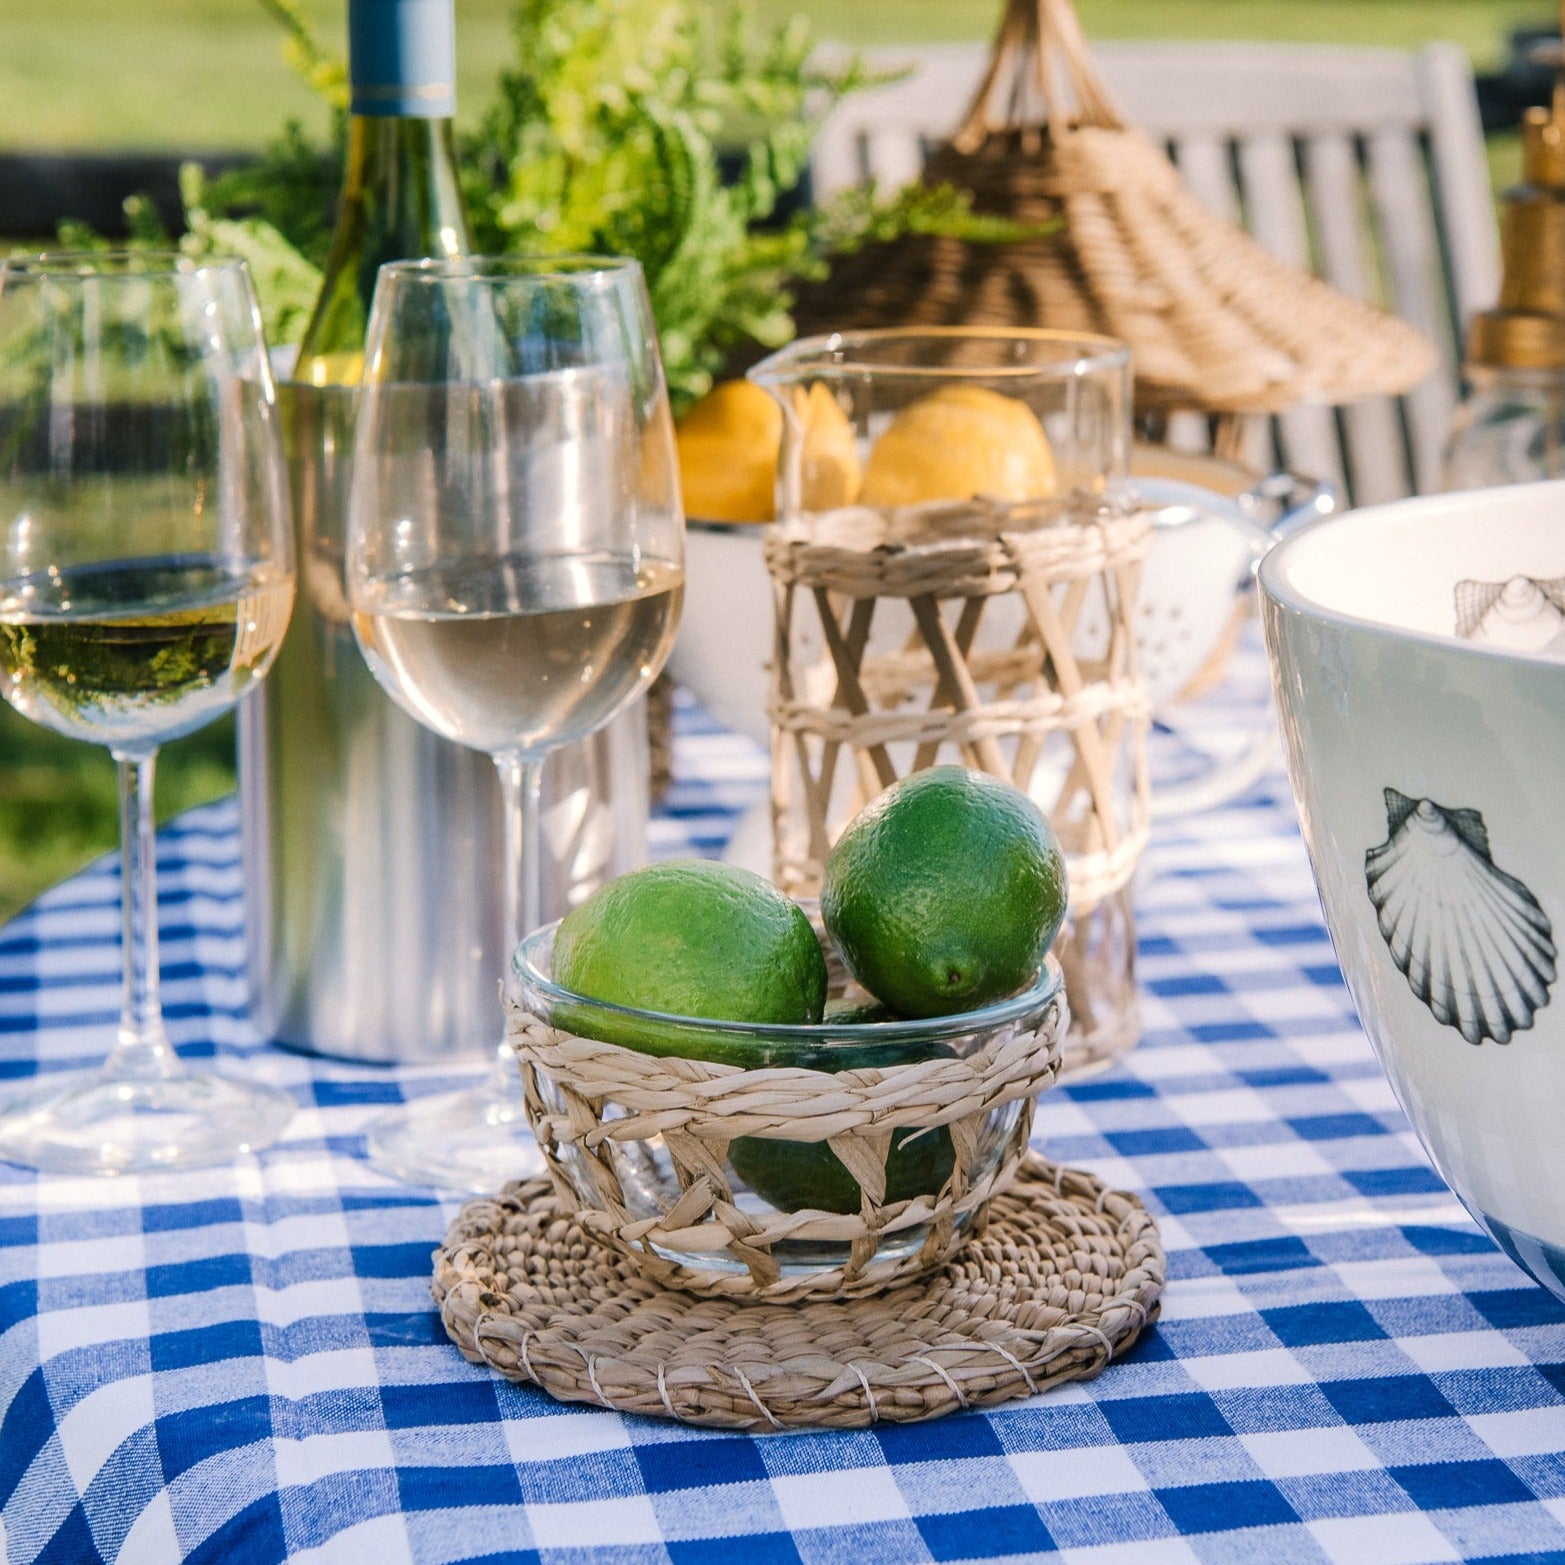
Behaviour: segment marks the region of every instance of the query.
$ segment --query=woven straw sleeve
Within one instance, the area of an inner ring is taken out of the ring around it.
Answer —
[[[508,1005],[510,1042],[523,1076],[527,1112],[559,1198],[589,1235],[630,1258],[652,1279],[709,1296],[780,1300],[861,1296],[938,1267],[980,1223],[990,1198],[1009,1184],[1024,1154],[1037,1095],[1056,1079],[1067,1012],[1062,988],[1037,1013],[993,1030],[972,1053],[832,1073],[794,1067],[752,1068],[653,1055],[564,1032],[514,1003]],[[739,1204],[728,1146],[739,1137],[827,1144],[859,1185],[863,1196],[857,1212],[775,1211]],[[951,1173],[937,1193],[887,1200],[886,1164],[895,1130],[939,1128],[948,1132],[954,1152]],[[841,1257],[837,1264],[788,1268],[788,1260],[825,1245]],[[651,1160],[662,1155],[673,1178],[658,1180]],[[1003,1145],[994,1146],[995,1123],[1005,1128]]]
[[[769,530],[763,544],[778,606],[771,703],[776,881],[793,894],[816,891],[827,854],[849,818],[899,776],[946,759],[958,759],[1027,790],[1050,743],[1069,748],[1062,792],[1050,813],[1069,859],[1072,914],[1082,916],[1129,883],[1149,835],[1150,793],[1144,743],[1151,707],[1137,671],[1131,618],[1151,522],[1144,513],[1062,511],[1056,502],[996,507],[987,527],[983,502],[951,504],[948,529],[938,507],[919,507],[918,532],[931,541],[898,541],[913,529],[904,517],[866,512],[827,514]],[[1077,630],[1092,588],[1108,607],[1108,645],[1096,656],[1082,651]],[[877,615],[906,620],[906,644],[895,654],[873,653],[869,636]],[[822,667],[801,666],[797,648],[818,643],[827,649]],[[1004,614],[1004,634],[990,637],[984,624]]]

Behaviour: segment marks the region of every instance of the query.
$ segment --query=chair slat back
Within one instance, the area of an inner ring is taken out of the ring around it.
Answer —
[[[1403,398],[1369,398],[1341,408],[1301,406],[1276,417],[1252,458],[1338,482],[1358,504],[1434,489],[1458,385],[1459,346],[1468,317],[1493,303],[1499,287],[1499,256],[1493,202],[1470,69],[1459,49],[1437,43],[1417,52],[1255,43],[1119,44],[1095,48],[1101,72],[1128,119],[1165,144],[1192,191],[1219,216],[1242,222],[1263,246],[1352,294],[1383,304],[1429,332],[1441,350],[1440,367]],[[914,67],[904,80],[849,98],[823,127],[811,164],[817,197],[872,179],[891,190],[915,176],[929,147],[954,130],[983,72],[988,49],[975,44],[871,52],[876,65]],[[1180,442],[1197,440],[1198,421],[1180,420]]]

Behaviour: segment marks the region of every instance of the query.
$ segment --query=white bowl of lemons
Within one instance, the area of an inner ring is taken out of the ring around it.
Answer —
[[[751,382],[731,381],[719,386],[680,421],[678,444],[688,523],[685,608],[669,669],[722,724],[767,744],[768,670],[773,654],[775,604],[761,549],[761,528],[774,519],[785,418],[781,401]],[[1137,443],[1130,451],[1131,491],[1150,514],[1155,527],[1136,616],[1140,668],[1160,717],[1175,721],[1181,695],[1215,659],[1272,533],[1336,509],[1330,487],[1280,474],[1262,479],[1236,463]],[[808,389],[790,388],[793,414],[805,425],[799,490],[812,513],[861,507],[916,521],[925,505],[982,495],[1018,500],[1050,495],[1057,485],[1056,454],[1039,420],[1025,404],[986,387],[942,386],[860,436],[820,382]],[[1087,607],[1079,632],[1085,644],[1107,632],[1107,620]]]

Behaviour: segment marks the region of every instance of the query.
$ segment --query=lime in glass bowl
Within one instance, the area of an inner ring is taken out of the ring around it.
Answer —
[[[1065,1018],[1061,972],[1052,959],[1025,990],[981,1009],[942,1018],[876,1021],[828,1020],[816,1025],[769,1025],[671,1015],[597,1001],[563,988],[551,979],[555,923],[523,940],[513,955],[507,996],[514,1046],[535,1020],[571,1039],[619,1044],[639,1055],[694,1062],[731,1071],[658,1072],[651,1091],[669,1106],[662,1122],[692,1131],[715,1158],[705,1174],[689,1134],[684,1134],[684,1178],[665,1136],[647,1123],[658,1116],[616,1100],[611,1082],[621,1067],[601,1050],[551,1047],[547,1064],[531,1049],[531,1031],[520,1054],[533,1128],[557,1181],[574,1197],[583,1226],[634,1257],[653,1256],[679,1270],[650,1265],[663,1280],[726,1293],[721,1274],[773,1281],[768,1297],[795,1279],[847,1269],[848,1279],[910,1275],[921,1252],[931,1266],[946,1258],[980,1215],[1000,1169],[1024,1153],[1035,1095],[1057,1074]],[[796,1124],[838,1104],[843,1113],[818,1125],[835,1136],[862,1114],[850,1100],[867,1078],[838,1079],[842,1072],[882,1072],[937,1061],[964,1061],[968,1070],[911,1074],[885,1097],[922,1110],[913,1124],[895,1108],[882,1197],[874,1202],[826,1140],[748,1132],[723,1142],[700,1128],[728,1115],[749,1131],[769,1087],[756,1073],[783,1066],[819,1073],[819,1083],[775,1080],[796,1107],[779,1115]],[[829,1009],[872,1002],[830,958]],[[716,1230],[753,1227],[763,1260]],[[709,1201],[691,1189],[706,1178]],[[711,1177],[720,1168],[726,1191]]]

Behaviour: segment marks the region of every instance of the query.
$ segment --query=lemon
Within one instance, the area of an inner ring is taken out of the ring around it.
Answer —
[[[686,412],[676,428],[676,445],[686,514],[706,520],[733,522],[765,522],[773,518],[776,475],[783,425],[783,410],[767,392],[745,380],[722,382]]]
[[[860,498],[868,505],[899,506],[939,500],[965,500],[981,494],[1011,501],[1047,497],[1055,491],[1055,467],[1050,443],[1037,417],[1025,403],[979,386],[954,385],[942,388],[901,410],[870,451]]]
[[[802,466],[800,478],[800,504],[805,511],[824,511],[851,505],[858,497],[862,482],[862,469],[852,424],[825,384],[817,381],[806,391],[794,387],[793,406],[803,425]]]
[[[771,521],[775,513],[775,486],[783,433],[783,409],[768,393],[748,381],[722,382],[688,411],[675,431],[686,514],[705,520],[742,523]],[[807,511],[822,511],[850,505],[858,497],[863,469],[851,423],[824,383],[817,382],[808,388],[792,387],[790,401],[803,429],[799,503]]]
[[[941,1016],[979,1008],[1016,992],[1034,979],[1065,914],[1066,868],[1052,830],[1036,804],[1011,785],[983,773],[947,765],[915,773],[890,787],[853,820],[828,857],[823,876],[821,907],[826,929],[859,984],[903,1017]]]
[[[614,879],[565,916],[555,935],[552,963],[553,981],[576,994],[617,1005],[686,1017],[756,1023],[805,1024],[820,1021],[828,976],[817,936],[801,909],[762,877],[734,866],[706,860],[675,860],[649,866]],[[748,1048],[744,1037],[575,1007],[556,1007],[556,1019],[571,1030],[653,1054],[731,1060]]]

